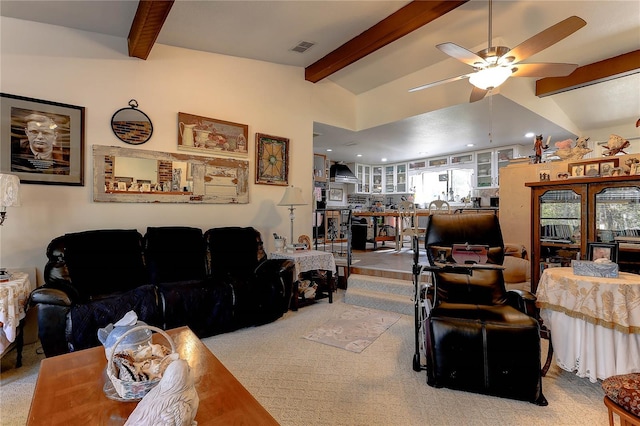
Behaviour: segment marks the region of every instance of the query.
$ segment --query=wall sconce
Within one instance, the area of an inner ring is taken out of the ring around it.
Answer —
[[[0,174],[0,225],[2,225],[6,217],[6,207],[16,207],[20,205],[20,197],[19,192],[20,180],[16,175],[8,174]]]
[[[293,235],[293,225],[295,217],[294,213],[295,207],[293,206],[307,205],[302,196],[302,190],[297,187],[290,186],[286,189],[282,199],[278,204],[280,206],[289,206],[290,214],[290,232],[291,238],[289,244],[294,244]]]

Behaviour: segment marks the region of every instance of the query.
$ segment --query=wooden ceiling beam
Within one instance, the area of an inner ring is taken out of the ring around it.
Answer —
[[[567,76],[563,77],[550,77],[541,79],[536,81],[536,96],[543,97],[576,89],[590,85],[599,83],[626,76],[640,72],[640,50],[636,50],[631,52],[614,57],[577,68],[574,72]]]
[[[170,11],[175,0],[140,0],[138,6],[128,37],[128,49],[130,57],[136,57],[145,60],[147,59],[153,46]]]
[[[373,52],[402,37],[462,5],[470,0],[455,1],[451,0],[429,1],[416,0],[409,3],[391,15],[352,39],[314,63],[305,68],[305,80],[315,83],[359,60]]]

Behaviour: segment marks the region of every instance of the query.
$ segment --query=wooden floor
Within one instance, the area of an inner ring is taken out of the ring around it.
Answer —
[[[408,280],[412,280],[412,268],[414,260],[414,253],[410,247],[409,242],[406,242],[404,247],[398,252],[395,248],[395,244],[382,246],[380,244],[376,250],[369,249],[365,250],[352,250],[352,262],[351,273],[356,274],[369,275]],[[420,250],[419,264],[426,264],[426,255],[424,250]]]

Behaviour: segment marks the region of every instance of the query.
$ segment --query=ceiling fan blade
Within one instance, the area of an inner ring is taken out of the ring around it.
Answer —
[[[488,90],[481,89],[477,87],[473,86],[473,88],[470,97],[470,101],[471,103],[482,100],[486,95],[488,92]]]
[[[514,77],[556,77],[565,76],[571,74],[578,66],[577,64],[555,63],[532,63],[528,64],[518,64],[513,67],[514,70],[511,76]]]
[[[467,64],[473,67],[476,67],[480,65],[489,65],[486,61],[475,53],[468,50],[454,43],[448,42],[436,45],[436,47],[446,54]]]
[[[464,78],[468,78],[474,73],[469,73],[471,74],[466,74],[437,81],[434,82],[409,89],[409,92],[414,92],[442,84],[464,79]]]
[[[511,63],[518,63],[560,41],[587,24],[584,20],[576,16],[571,16],[528,39],[505,54],[500,59],[512,57]]]

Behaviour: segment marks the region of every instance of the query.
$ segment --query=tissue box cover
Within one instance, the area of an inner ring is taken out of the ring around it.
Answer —
[[[611,278],[617,278],[619,275],[618,264],[614,263],[596,263],[592,261],[572,260],[573,271],[574,275],[587,276]]]

